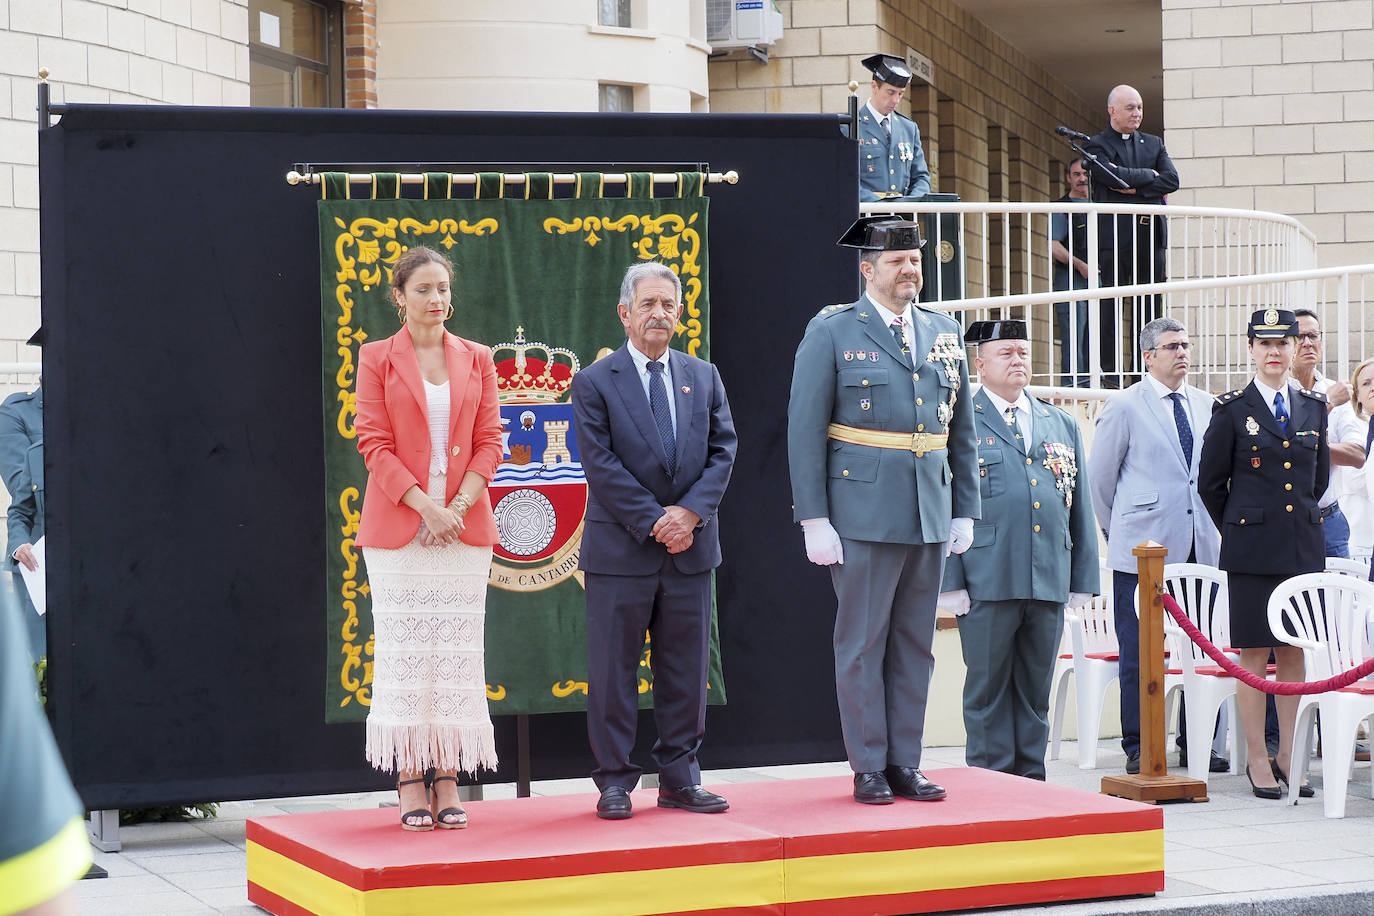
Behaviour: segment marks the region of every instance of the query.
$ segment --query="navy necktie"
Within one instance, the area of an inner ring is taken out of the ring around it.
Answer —
[[[1283,395],[1281,391],[1276,393],[1274,401],[1275,418],[1283,431],[1286,435],[1288,431],[1289,415],[1286,409]]]
[[[1173,413],[1180,443],[1186,463],[1191,466],[1192,453],[1194,442],[1193,435],[1185,408],[1182,393],[1174,392],[1170,396],[1173,402]]]
[[[675,432],[673,428],[670,408],[663,376],[664,365],[657,361],[650,361],[647,366],[650,373],[649,392],[649,399],[656,426],[662,442],[670,475],[675,474],[676,462]]]

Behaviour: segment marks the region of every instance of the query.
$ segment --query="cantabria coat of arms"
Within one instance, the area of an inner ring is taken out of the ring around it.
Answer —
[[[517,327],[514,341],[493,346],[502,424],[503,460],[488,490],[499,530],[490,577],[491,586],[514,591],[541,591],[577,575],[578,557],[587,497],[587,485],[578,450],[570,394],[571,379],[580,367],[577,357],[567,349],[526,340],[524,327]]]

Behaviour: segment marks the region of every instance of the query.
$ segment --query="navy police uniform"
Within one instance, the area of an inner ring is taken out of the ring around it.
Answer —
[[[1286,432],[1276,418],[1273,407],[1253,383],[1217,397],[1200,456],[1198,493],[1221,534],[1219,567],[1228,573],[1232,645],[1242,649],[1283,645],[1270,631],[1267,620],[1268,597],[1278,583],[1297,574],[1322,571],[1325,566],[1325,544],[1318,500],[1329,484],[1326,397],[1289,383],[1284,391],[1288,419]],[[1273,309],[1257,312],[1251,324],[1251,336],[1297,336],[1297,323],[1292,311]]]

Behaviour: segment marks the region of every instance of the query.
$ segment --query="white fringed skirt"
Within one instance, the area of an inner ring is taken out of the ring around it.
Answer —
[[[459,543],[446,546],[422,547],[418,533],[413,541],[398,549],[363,548],[373,607],[375,641],[371,707],[366,722],[366,757],[373,766],[384,771],[419,772],[431,767],[473,773],[479,768],[495,769],[497,760],[487,698],[484,659],[485,596],[493,548]],[[445,478],[441,475],[430,479],[429,491],[443,500]]]

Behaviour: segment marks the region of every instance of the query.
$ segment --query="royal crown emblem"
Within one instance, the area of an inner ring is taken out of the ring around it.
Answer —
[[[502,429],[502,460],[488,489],[499,532],[489,579],[491,586],[512,591],[539,591],[575,577],[588,489],[580,460],[570,393],[572,379],[581,365],[572,351],[538,342],[527,342],[524,327],[517,327],[514,341],[493,346]]]
[[[579,370],[580,364],[575,354],[565,348],[554,347],[538,342],[526,342],[524,327],[517,327],[514,341],[497,344],[492,349],[493,360],[497,363],[497,380],[498,396],[500,403],[557,403],[569,390],[573,375]]]

